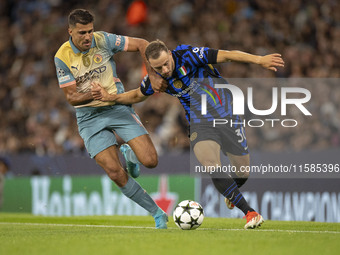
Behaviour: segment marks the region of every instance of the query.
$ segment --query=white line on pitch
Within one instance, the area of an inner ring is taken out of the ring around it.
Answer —
[[[156,229],[153,227],[131,226],[126,226],[104,225],[92,225],[64,224],[42,223],[28,223],[6,222],[0,222],[0,224],[17,225],[39,226],[56,226],[69,227],[73,227],[106,228],[111,228],[132,229]],[[304,233],[325,234],[340,234],[340,231],[320,231],[298,230],[291,230],[269,229],[257,229],[255,230],[249,230],[246,232],[277,232],[298,233]],[[195,231],[247,231],[243,229],[225,229],[205,228],[200,228]],[[176,228],[170,227],[167,229],[178,229]]]
[[[318,231],[300,230],[290,230],[272,229],[260,229],[258,228],[254,230],[235,229],[220,229],[204,228],[200,228],[200,230],[208,230],[227,231],[246,231],[253,232],[251,231],[258,232],[278,232],[297,233],[306,233],[325,234],[340,234],[340,232],[338,231]]]
[[[54,226],[73,227],[84,227],[103,228],[118,228],[135,229],[155,229],[154,227],[150,227],[132,226],[123,226],[105,225],[90,225],[66,224],[62,224],[44,223],[27,223],[5,222],[0,222],[0,224],[7,224],[11,225],[11,224],[16,225],[20,225],[39,226]]]

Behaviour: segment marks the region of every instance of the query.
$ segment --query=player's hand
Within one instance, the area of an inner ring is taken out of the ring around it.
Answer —
[[[94,82],[91,83],[91,91],[92,95],[95,100],[106,101],[114,101],[114,95],[110,95],[100,84],[100,83],[94,81]]]
[[[96,100],[100,100],[102,99],[101,86],[100,87],[99,83],[95,82],[92,82],[91,85],[91,93],[94,99]]]
[[[277,70],[276,66],[277,67],[284,67],[284,62],[281,56],[281,54],[276,53],[267,55],[261,57],[259,63],[261,66],[265,68],[276,72]]]
[[[165,92],[166,89],[168,85],[167,81],[158,75],[156,74],[154,75],[149,75],[149,78],[151,83],[152,89],[156,92]]]

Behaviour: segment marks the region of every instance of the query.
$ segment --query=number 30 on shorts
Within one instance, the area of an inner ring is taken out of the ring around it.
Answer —
[[[237,141],[240,143],[241,143],[245,140],[246,140],[244,129],[243,127],[236,129],[235,132],[238,137],[239,137],[241,138]]]

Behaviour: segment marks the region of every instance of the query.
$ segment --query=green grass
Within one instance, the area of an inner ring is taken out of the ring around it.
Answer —
[[[43,255],[54,254],[63,255],[72,254],[116,254],[120,255],[133,254],[143,255],[148,254],[205,254],[209,255],[216,254],[249,254],[253,255],[260,254],[297,254],[301,255],[320,254],[339,254],[340,246],[340,223],[292,222],[266,221],[260,229],[250,230],[242,230],[245,220],[239,219],[211,218],[206,217],[203,224],[199,229],[191,231],[183,231],[177,228],[171,218],[168,230],[153,230],[154,223],[152,217],[132,216],[104,216],[82,217],[43,217],[26,214],[12,214],[0,213],[0,254],[8,255],[21,254]]]

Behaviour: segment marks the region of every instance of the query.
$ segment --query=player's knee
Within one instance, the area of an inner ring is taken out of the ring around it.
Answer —
[[[143,158],[142,162],[141,162],[145,167],[150,168],[155,168],[158,164],[158,157],[156,153],[154,154],[149,154],[147,157]]]
[[[241,178],[245,178],[246,179],[250,176],[250,172],[248,171],[243,171],[239,170],[241,171],[236,172],[237,177]]]
[[[114,169],[113,168],[109,169],[106,169],[107,174],[108,176],[111,180],[116,182],[117,181],[121,178],[122,174],[122,171],[124,171],[121,167],[121,169],[116,168],[118,169]]]
[[[121,177],[122,176],[122,172],[124,172],[124,169],[118,164],[111,162],[111,164],[103,164],[101,165],[104,169],[110,179],[114,181],[118,181]]]
[[[248,178],[250,176],[250,172],[244,172],[243,177],[244,178]]]

